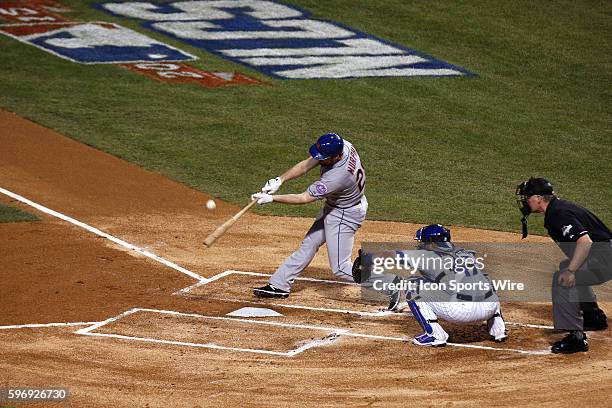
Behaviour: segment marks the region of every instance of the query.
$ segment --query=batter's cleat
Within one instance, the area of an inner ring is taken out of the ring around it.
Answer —
[[[434,347],[442,347],[446,345],[446,341],[444,341],[437,339],[433,336],[426,333],[417,336],[413,338],[412,343],[419,346]]]
[[[583,324],[583,329],[586,331],[593,331],[606,330],[608,327],[607,318],[605,314],[602,309],[598,309],[592,312],[583,312],[584,323]]]
[[[267,298],[280,298],[284,299],[289,296],[289,292],[279,289],[270,284],[261,287],[253,289],[253,294],[258,297]]]
[[[586,334],[582,332],[572,332],[562,339],[562,340],[555,342],[551,348],[551,352],[554,353],[570,354],[578,352],[587,352],[589,349]]]

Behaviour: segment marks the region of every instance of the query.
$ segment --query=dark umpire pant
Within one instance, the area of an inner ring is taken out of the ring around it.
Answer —
[[[596,296],[592,290],[592,286],[602,284],[612,279],[612,242],[595,242],[592,246],[588,257],[584,264],[576,272],[576,285],[571,288],[561,286],[558,282],[558,275],[569,267],[570,260],[566,259],[560,263],[559,270],[553,276],[552,288],[553,320],[555,329],[568,330],[583,330],[583,319],[581,311],[581,304],[597,302]]]

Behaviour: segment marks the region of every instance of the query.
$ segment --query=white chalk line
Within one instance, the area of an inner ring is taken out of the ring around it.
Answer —
[[[229,298],[224,298],[220,297],[215,299],[227,302],[242,303],[263,306],[271,306],[283,308],[298,309],[333,313],[348,314],[352,314],[369,317],[383,317],[395,315],[402,315],[388,310],[383,310],[375,312],[370,312],[341,309],[325,308],[297,305],[274,303],[263,301],[252,301]]]
[[[82,329],[77,330],[75,333],[78,334],[86,334],[103,326],[109,324],[122,318],[137,312],[140,310],[137,308],[133,308],[126,311],[114,317],[109,318],[103,321],[97,322],[90,326]]]
[[[550,330],[554,330],[556,329],[552,326],[545,325],[529,324],[516,322],[512,322],[506,321],[506,325],[512,325],[522,327],[530,328],[545,329]]]
[[[189,286],[178,291],[173,293],[173,295],[181,295],[185,293],[189,293],[192,290],[198,287],[212,282],[234,273],[234,272],[229,270],[220,273],[209,278],[202,278],[197,282]]]
[[[304,277],[299,277],[295,279],[297,280],[313,282],[317,282],[333,284],[338,284],[352,286],[359,286],[359,284],[353,282],[337,280],[329,280],[316,278]],[[271,274],[252,272],[233,270],[229,270],[224,272],[230,272],[226,276],[230,274],[238,274],[256,276],[266,277],[270,277]],[[212,276],[211,279],[212,281]]]
[[[334,342],[340,338],[341,333],[333,332],[322,338],[318,339],[314,339],[295,349],[288,352],[289,356],[292,357],[309,349],[316,347],[323,346],[330,343]]]
[[[264,354],[287,357],[292,357],[314,347],[321,346],[332,342],[338,339],[340,334],[332,328],[317,326],[293,324],[265,321],[258,321],[236,318],[212,316],[208,316],[196,314],[164,310],[141,308],[134,308],[101,322],[97,322],[90,327],[78,330],[76,334],[99,337],[115,338],[127,340],[172,345],[214,349]],[[92,331],[137,312],[146,312],[204,319],[231,321],[236,321],[244,323],[304,329],[318,330],[327,332],[325,337],[309,341],[297,348],[284,352],[267,350],[224,346],[212,343],[197,343],[149,338],[134,336],[129,336],[112,333],[98,333]]]
[[[277,352],[268,350],[241,348],[221,346],[211,343],[194,343],[178,341],[174,341],[159,339],[128,336],[116,334],[96,333],[88,333],[84,335],[95,337],[115,338],[123,340],[162,344],[178,346],[182,346],[214,349],[231,351],[246,352],[261,354],[265,354],[278,356],[289,357],[294,355],[288,352]]]
[[[547,355],[552,353],[548,350],[528,350],[505,348],[501,348],[489,346],[475,345],[471,344],[457,343],[447,342],[447,346],[481,349],[487,350],[502,351],[514,352],[523,354],[534,355]],[[377,336],[373,335],[369,335],[357,333],[351,333],[352,336],[357,337],[365,337],[373,339],[388,340],[394,341],[411,342],[411,339],[402,337]]]
[[[373,312],[331,308],[323,308],[307,306],[272,303],[265,301],[252,301],[228,298],[220,297],[215,297],[211,299],[232,302],[261,305],[268,305],[289,308],[309,310],[335,313],[350,314],[372,317],[380,317],[397,314],[386,310]],[[210,283],[231,275],[244,275],[266,277],[270,277],[270,274],[232,270],[227,270],[209,278],[204,279],[190,286],[173,293],[176,295],[180,295],[184,296],[196,288]],[[354,286],[359,286],[358,284],[351,282],[302,277],[295,278],[299,281],[316,282]]]
[[[99,322],[69,322],[67,323],[54,323],[32,324],[8,325],[0,326],[0,330],[22,329],[25,328],[37,328],[56,327],[60,327],[83,326],[90,326]]]
[[[269,277],[272,275],[269,274],[253,272],[249,272],[234,270],[227,270],[209,278],[204,278],[197,282],[185,288],[181,289],[172,295],[180,295],[188,293],[194,289],[200,286],[205,285],[222,278],[234,274],[241,275],[245,275],[265,277]],[[355,283],[350,282],[331,280],[303,277],[299,277],[295,280],[314,282],[318,282],[334,284],[339,284],[357,286],[359,285]]]
[[[268,354],[290,357],[298,354],[308,349],[329,343],[342,336],[380,340],[386,340],[406,342],[410,342],[411,338],[387,336],[382,336],[356,332],[346,328],[286,323],[271,321],[260,321],[229,317],[209,316],[174,311],[140,308],[133,308],[119,315],[97,323],[90,327],[76,331],[75,333],[94,336],[111,337],[127,340],[168,344],[174,345],[199,347]],[[146,338],[103,333],[91,333],[96,329],[136,312],[146,312],[207,319],[229,321],[237,321],[245,323],[291,328],[309,329],[327,331],[328,335],[322,339],[316,339],[294,350],[286,352],[275,352],[267,350],[238,348],[214,345],[214,348],[208,343],[193,343]],[[447,343],[448,346],[505,352],[512,352],[529,355],[550,355],[550,350],[527,350],[486,346],[470,344]]]
[[[120,239],[82,222],[39,204],[32,201],[22,196],[0,187],[0,192],[10,197],[34,208],[40,211],[70,223],[109,240],[122,247],[131,250],[193,278],[202,282],[205,278],[174,263],[141,248]]]
[[[289,323],[285,323],[273,321],[254,320],[241,318],[218,316],[210,316],[192,313],[188,313],[168,310],[145,308],[133,308],[116,316],[101,322],[95,322],[95,324],[87,328],[78,330],[76,334],[84,334],[100,328],[134,313],[143,312],[172,315],[176,316],[189,317],[204,319],[230,321],[235,321],[249,324],[287,327],[305,329],[331,331],[343,330],[338,328],[313,325],[309,325]]]

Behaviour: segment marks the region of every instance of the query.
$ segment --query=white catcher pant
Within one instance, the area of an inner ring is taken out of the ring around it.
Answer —
[[[417,301],[416,304],[425,319],[430,321],[435,320],[439,317],[449,322],[466,324],[487,321],[488,333],[495,338],[500,338],[505,337],[506,329],[501,313],[500,305],[498,301],[480,302],[421,302]],[[434,338],[444,341],[448,340],[448,334],[444,330],[439,323],[431,323]]]
[[[486,321],[494,315],[499,309],[499,302],[432,302],[428,303],[422,302],[417,302],[420,308],[423,308],[423,305],[428,305],[432,310],[434,314],[449,322],[458,323],[470,323]]]
[[[272,286],[289,292],[294,281],[310,263],[321,246],[327,244],[329,263],[335,277],[342,280],[353,281],[352,274],[352,263],[351,258],[355,234],[364,222],[368,206],[367,200],[364,195],[359,205],[346,209],[333,208],[327,205],[320,212],[304,238],[299,248],[283,262],[268,281]]]

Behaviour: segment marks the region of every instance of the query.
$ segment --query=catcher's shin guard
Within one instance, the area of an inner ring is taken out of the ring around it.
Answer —
[[[489,332],[491,339],[497,342],[503,342],[507,340],[508,334],[500,307],[498,305],[496,312],[492,317],[487,320],[487,328]]]
[[[421,327],[427,334],[432,335],[433,333],[433,329],[430,323],[437,322],[437,320],[434,315],[434,318],[430,320],[424,317],[424,316],[416,302],[414,300],[410,300],[408,303],[410,309],[413,315]]]
[[[437,317],[434,311],[427,303],[423,302],[416,303],[413,299],[407,303],[419,324],[423,329],[425,333],[413,339],[413,343],[422,346],[444,346],[449,337],[448,333],[446,332],[438,322]]]

